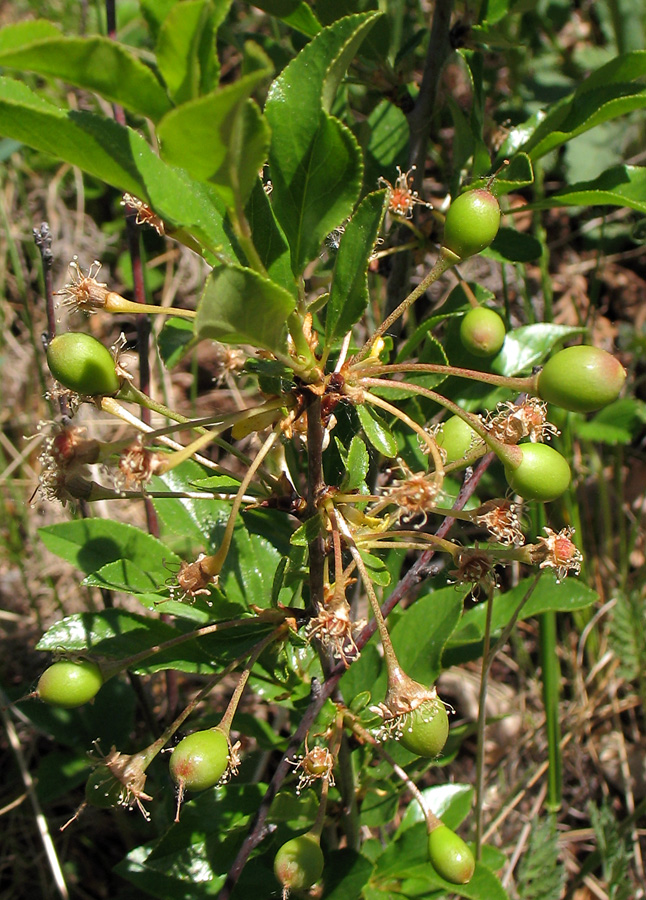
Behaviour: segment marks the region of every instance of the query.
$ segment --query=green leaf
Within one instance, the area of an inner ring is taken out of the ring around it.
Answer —
[[[385,420],[368,405],[364,404],[356,407],[357,414],[365,435],[369,441],[378,452],[390,458],[394,458],[397,454],[398,449],[397,442]]]
[[[155,647],[164,642],[181,636],[183,632],[158,620],[117,609],[108,609],[98,613],[82,613],[64,618],[49,628],[37,645],[37,649],[54,651],[62,649],[79,652],[90,652],[98,657],[122,659]],[[210,673],[214,670],[209,652],[201,647],[196,639],[187,639],[174,647],[152,655],[145,660],[131,667],[132,671],[144,674],[175,667],[181,671]]]
[[[173,368],[189,350],[194,339],[193,322],[184,318],[172,317],[166,320],[158,337],[157,344],[160,355],[167,368]]]
[[[548,354],[559,342],[582,332],[586,329],[547,323],[539,323],[534,325],[522,326],[507,333],[503,346],[500,352],[491,363],[491,370],[496,373],[507,376],[515,376],[530,371],[532,367],[544,361]]]
[[[157,65],[173,101],[178,105],[193,99],[210,90],[217,80],[218,63],[215,51],[215,39],[211,0],[184,0],[170,9],[159,31],[156,48]]]
[[[572,417],[572,423],[573,433],[584,439],[607,444],[611,446],[625,446],[638,435],[643,425],[646,421],[646,403],[633,397],[627,397],[616,401],[600,411],[589,420],[582,417]]]
[[[367,306],[369,297],[368,292],[367,271],[379,230],[385,213],[387,202],[387,191],[381,190],[367,195],[362,201],[346,227],[341,239],[339,250],[336,257],[329,300],[326,306],[325,332],[327,345],[344,335],[362,316]]]
[[[189,231],[208,248],[221,254],[224,249],[235,257],[223,225],[223,213],[204,187],[190,179],[186,173],[166,164],[155,154],[138,133],[111,120],[90,113],[60,110],[33,92],[26,85],[0,76],[0,133],[21,141],[31,147],[54,155],[120,190],[129,192],[147,203],[172,227],[181,227]]]
[[[365,484],[365,480],[369,471],[370,461],[369,455],[365,444],[359,436],[353,435],[348,452],[344,459],[346,469],[340,490],[347,491],[359,490]],[[340,453],[343,447],[339,445]]]
[[[375,20],[374,13],[347,17],[322,30],[283,71],[271,86],[265,110],[272,134],[269,161],[273,186],[272,201],[275,212],[290,245],[293,271],[298,276],[307,262],[317,257],[324,236],[341,224],[351,213],[360,191],[362,176],[361,151],[351,131],[327,113],[340,79],[361,41]]]
[[[362,888],[369,882],[373,869],[373,864],[361,854],[349,849],[344,849],[339,851],[333,851],[326,856],[324,900],[349,900],[355,898],[363,897]]]
[[[295,299],[284,289],[250,269],[231,266],[222,266],[213,271],[207,281],[199,303],[195,327],[196,334],[199,340],[210,339],[228,343],[241,343],[284,353],[287,346],[286,320],[295,307]]]
[[[320,31],[321,26],[310,6],[303,0],[261,0],[253,5],[273,16],[282,20],[291,27],[309,37],[313,37]]]
[[[165,582],[172,578],[171,568],[166,570],[164,580],[160,582],[159,578],[149,570],[128,559],[120,559],[106,564],[94,572],[89,574],[84,580],[84,584],[118,590],[133,594],[151,596],[158,601],[162,598],[158,595],[166,589]]]
[[[86,38],[66,37],[52,30],[48,23],[27,22],[7,26],[0,31],[0,65],[7,68],[16,68],[59,78],[78,87],[95,92],[111,102],[119,104],[133,112],[158,121],[171,106],[164,90],[151,70],[122,45],[111,39],[99,36]]]
[[[228,142],[226,157],[217,172],[212,176],[211,181],[215,184],[218,193],[229,208],[234,208],[236,201],[242,206],[246,204],[258,179],[258,173],[266,163],[270,140],[269,126],[255,102],[251,98],[243,104],[234,120]]]
[[[540,209],[564,206],[609,205],[632,208],[646,214],[646,167],[618,165],[607,170],[592,180],[573,184],[534,204],[529,204],[527,208]]]
[[[266,70],[257,70],[215,93],[189,101],[169,112],[158,125],[158,133],[164,159],[175,165],[183,167],[191,176],[201,181],[212,180],[220,190],[227,188],[224,199],[228,206],[232,205],[231,169],[239,159],[240,150],[239,143],[249,131],[254,143],[250,160],[252,166],[252,178],[245,170],[244,179],[250,193],[258,171],[264,162],[268,139],[267,129],[256,106],[253,113],[248,113],[247,102],[252,92],[267,75]],[[256,166],[259,140],[263,149],[262,156]],[[234,148],[230,148],[233,134]]]
[[[483,255],[500,261],[521,262],[528,262],[540,258],[542,251],[542,244],[531,235],[520,232],[508,227],[501,227],[491,245],[484,251]]]
[[[87,574],[92,574],[108,563],[126,559],[149,573],[150,578],[162,585],[168,577],[169,571],[167,565],[179,565],[180,559],[159,540],[131,525],[106,519],[89,518],[81,520],[60,523],[39,529],[40,538],[50,551],[75,565]]]
[[[375,584],[382,586],[386,586],[391,582],[391,577],[383,560],[379,557],[374,555],[363,549],[358,550],[370,577],[371,581]]]
[[[451,585],[421,597],[400,616],[391,631],[391,637],[397,656],[406,672],[414,679],[429,687],[434,684],[442,669],[441,659],[444,648],[459,622],[462,615],[463,603],[470,590],[470,586],[457,586]]]
[[[581,582],[573,578],[568,578],[558,583],[552,574],[544,573],[529,599],[522,608],[519,617],[520,621],[545,612],[569,612],[585,608],[597,601],[598,594]],[[480,643],[484,635],[486,614],[486,604],[480,604],[463,614],[459,627],[452,635],[447,645],[447,651],[452,654],[453,649],[463,644]],[[495,597],[492,615],[492,633],[498,632],[507,624],[518,607],[535,578],[529,577],[504,594]],[[451,663],[445,655],[442,665],[447,666]]]
[[[646,106],[646,91],[641,84],[630,83],[646,75],[646,51],[641,50],[620,55],[600,68],[581,83],[574,93],[553,105],[541,119],[528,138],[520,146],[534,161],[574,137],[602,123]],[[501,149],[499,157],[509,155],[507,143]]]
[[[421,792],[425,802],[426,808],[431,810],[450,829],[457,830],[470,813],[472,808],[474,789],[471,784],[447,783],[433,786],[425,789]],[[416,824],[425,821],[424,816],[419,803],[415,800],[409,803],[397,831],[397,835]]]
[[[289,246],[284,234],[277,221],[261,180],[257,178],[246,207],[246,215],[253,238],[255,248],[271,280],[287,290],[297,298],[298,288],[291,269]]]

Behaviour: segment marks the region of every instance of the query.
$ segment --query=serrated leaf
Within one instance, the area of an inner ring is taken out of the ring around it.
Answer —
[[[572,94],[554,104],[540,120],[527,139],[521,144],[522,150],[535,160],[576,136],[603,122],[610,120],[646,106],[646,91],[641,84],[632,83],[646,74],[646,51],[641,50],[627,53],[619,56],[597,70],[582,82]],[[509,155],[508,149],[504,144],[499,154]]]
[[[271,280],[282,287],[296,297],[298,296],[298,288],[291,269],[289,246],[284,234],[277,221],[261,180],[257,178],[246,207],[246,215],[253,238],[255,248]]]
[[[16,68],[59,78],[78,87],[95,92],[111,102],[119,104],[131,111],[157,121],[167,112],[171,105],[166,93],[150,68],[139,61],[126,47],[107,37],[95,36],[85,38],[67,37],[31,22],[6,26],[0,33],[0,65],[7,68]]]
[[[328,345],[344,335],[363,315],[369,300],[367,276],[369,262],[374,250],[375,243],[385,213],[387,201],[387,191],[381,190],[367,195],[362,201],[346,227],[341,239],[339,250],[336,257],[330,294],[326,307],[325,329],[326,341]]]
[[[166,320],[158,337],[157,344],[160,355],[167,368],[173,368],[191,348],[191,343],[194,339],[193,322],[184,318],[172,317]]]
[[[181,227],[190,232],[209,249],[220,254],[227,251],[234,260],[235,254],[223,226],[224,210],[219,209],[215,200],[204,187],[191,179],[186,173],[164,163],[152,150],[138,133],[109,119],[86,112],[66,111],[57,108],[33,92],[26,85],[0,76],[0,133],[17,139],[34,148],[54,155],[122,191],[127,191],[148,203],[167,224],[174,228]]]
[[[341,489],[344,491],[350,491],[359,490],[364,484],[369,470],[370,460],[368,452],[364,442],[359,436],[355,435],[352,439],[345,460],[346,471],[342,483]]]
[[[215,51],[215,38],[212,12],[213,4],[208,0],[184,0],[171,8],[160,27],[156,46],[156,58],[160,73],[175,104],[181,104],[209,91],[217,80],[218,63]]]
[[[223,265],[213,271],[207,281],[199,303],[195,325],[195,331],[199,340],[210,339],[228,343],[243,343],[272,351],[285,352],[287,345],[286,320],[295,307],[295,299],[284,289],[250,269]]]
[[[282,20],[291,27],[309,37],[313,37],[320,31],[321,26],[312,9],[304,0],[260,0],[254,5],[273,16]]]
[[[258,150],[254,147],[250,160],[254,177],[250,178],[245,170],[244,185],[248,187],[247,196],[255,182],[258,170],[263,164],[268,143],[268,134],[257,106],[252,114],[254,125],[247,121],[249,113],[243,113],[250,95],[267,74],[264,70],[257,70],[214,93],[187,102],[168,113],[158,125],[158,135],[161,143],[163,158],[174,165],[181,166],[193,177],[200,181],[213,181],[220,190],[227,188],[224,199],[228,206],[232,205],[231,169],[242,164],[239,158],[239,143],[250,128],[257,129],[252,141],[257,142],[257,135],[261,135],[260,143],[263,148],[262,157],[257,165]],[[232,148],[231,141],[239,131]],[[243,122],[238,121],[243,115]]]
[[[350,215],[360,192],[362,173],[361,151],[351,132],[327,111],[343,72],[375,18],[374,13],[347,17],[322,30],[283,71],[271,86],[265,111],[272,133],[269,161],[273,187],[272,202],[276,216],[289,242],[294,273],[299,276],[305,264],[317,256],[324,237]]]
[[[300,527],[295,530],[290,539],[290,542],[293,546],[306,547],[322,533],[322,523],[321,516],[317,514],[306,520]]]
[[[547,323],[539,323],[532,325],[522,326],[507,333],[502,349],[491,363],[491,370],[496,373],[507,376],[514,376],[531,371],[532,367],[543,362],[552,349],[561,341],[581,333],[586,329]]]
[[[75,565],[88,575],[96,572],[106,564],[125,559],[147,571],[154,580],[163,584],[169,573],[167,565],[179,565],[180,559],[159,540],[135,527],[121,522],[97,518],[89,518],[81,520],[60,523],[39,529],[40,538],[50,551]]]
[[[646,214],[646,167],[618,165],[607,170],[592,180],[573,184],[536,203],[528,205],[528,209],[540,209],[564,206],[611,205],[631,208]]]
[[[394,458],[397,454],[397,442],[385,420],[369,406],[365,404],[356,407],[357,414],[365,435],[369,441],[378,452],[390,458]]]
[[[62,649],[79,652],[89,652],[98,657],[107,657],[111,659],[123,659],[153,648],[164,642],[181,636],[183,632],[158,620],[117,609],[108,609],[98,613],[82,613],[64,618],[48,629],[37,645],[37,649],[54,651]],[[146,660],[132,666],[132,671],[144,674],[171,668],[189,672],[212,672],[214,668],[209,654],[200,647],[196,639],[189,639],[170,649],[151,654]]]
[[[442,669],[441,659],[445,647],[461,618],[464,600],[470,590],[470,586],[457,586],[453,585],[430,593],[418,599],[397,621],[391,630],[391,637],[397,656],[406,672],[414,679],[429,687],[434,684]]]

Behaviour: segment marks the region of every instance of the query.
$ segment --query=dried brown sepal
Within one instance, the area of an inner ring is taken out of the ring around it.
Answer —
[[[78,257],[74,256],[68,267],[70,281],[60,290],[56,292],[54,296],[61,296],[63,305],[91,314],[105,307],[106,299],[109,292],[107,284],[98,282],[96,278],[101,268],[101,262],[94,260],[85,275],[78,262]]]
[[[529,552],[531,560],[534,564],[538,563],[540,568],[552,568],[555,572],[557,581],[561,581],[571,571],[579,575],[583,558],[581,553],[571,539],[575,529],[567,526],[557,533],[548,527],[544,527],[547,537],[539,537],[537,543],[526,548]]]
[[[492,436],[505,443],[515,445],[527,437],[533,442],[544,442],[559,434],[559,430],[551,423],[547,421],[547,406],[545,402],[537,398],[531,397],[517,405],[508,401],[499,405],[495,413],[485,424]]]
[[[492,539],[506,545],[519,546],[524,544],[525,540],[521,527],[518,511],[518,505],[506,499],[495,499],[486,502],[473,512],[473,521],[478,525],[485,527],[489,532]]]
[[[136,216],[135,221],[137,225],[146,224],[154,228],[161,237],[165,232],[165,228],[163,220],[153,212],[149,205],[127,192],[123,194],[121,205],[136,210]]]

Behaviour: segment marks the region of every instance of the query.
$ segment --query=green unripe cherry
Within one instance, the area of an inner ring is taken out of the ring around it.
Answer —
[[[462,319],[460,326],[460,340],[465,349],[476,356],[487,357],[496,355],[502,347],[505,339],[506,332],[505,323],[498,313],[493,310],[483,307],[477,307],[468,311]]]
[[[446,214],[443,243],[443,247],[455,254],[460,259],[465,259],[478,253],[490,245],[496,236],[499,229],[501,214],[498,202],[491,192],[485,189],[476,189],[462,194],[453,201]]]
[[[523,452],[520,464],[514,468],[509,465],[505,467],[505,475],[510,487],[524,499],[546,502],[553,500],[563,494],[570,484],[571,476],[570,468],[564,457],[551,446],[541,443],[524,443],[517,448]]]
[[[425,758],[436,758],[445,746],[449,731],[448,715],[444,704],[438,697],[424,702],[403,717],[401,736],[398,741],[407,749],[418,756]]]
[[[36,692],[39,698],[50,705],[62,708],[75,708],[93,699],[103,684],[103,677],[99,668],[96,664],[88,660],[59,660],[47,668],[40,678],[37,687]]]
[[[87,333],[66,332],[53,338],[48,347],[46,355],[49,368],[55,378],[63,386],[84,396],[107,396],[115,394],[120,388],[121,382],[116,372],[115,361],[108,349],[99,341]]]
[[[475,867],[475,860],[472,852],[466,843],[454,832],[442,823],[431,832],[428,838],[428,850],[430,860],[439,875],[447,881],[453,884],[467,884],[472,878]]]
[[[472,441],[477,435],[468,423],[459,416],[455,415],[447,419],[440,427],[435,435],[436,442],[444,451],[447,464],[463,459],[471,447]]]
[[[217,728],[195,732],[184,738],[174,749],[170,757],[169,766],[171,777],[180,788],[190,791],[202,791],[217,784],[226,771],[229,763],[229,743],[226,734]]]
[[[545,365],[538,376],[537,385],[538,393],[541,399],[567,410],[584,413],[600,409],[617,399],[626,378],[626,371],[618,360],[611,354],[599,348],[586,345],[579,345],[566,348],[556,353]]]
[[[281,846],[276,855],[274,862],[274,872],[280,884],[289,889],[302,890],[310,888],[320,879],[324,866],[324,858],[317,837],[310,833],[306,833],[290,840]]]

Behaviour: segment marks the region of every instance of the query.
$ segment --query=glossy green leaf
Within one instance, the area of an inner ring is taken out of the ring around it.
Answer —
[[[214,25],[211,0],[184,0],[170,9],[159,31],[156,47],[157,64],[172,100],[178,105],[193,99],[212,89],[217,79],[218,64],[215,49]]]
[[[528,262],[540,258],[542,251],[542,244],[533,236],[508,227],[501,227],[491,245],[484,251],[482,255],[504,262]]]
[[[258,179],[258,173],[266,163],[270,139],[269,126],[256,103],[249,98],[241,107],[235,117],[228,140],[227,153],[221,166],[210,179],[228,208],[234,208],[237,201],[242,207],[246,204]]]
[[[321,26],[310,5],[303,0],[260,0],[254,5],[271,15],[282,20],[291,27],[309,37],[313,37],[320,31]]]
[[[346,227],[341,239],[339,250],[336,257],[329,299],[326,307],[325,330],[326,341],[329,345],[345,334],[363,315],[369,300],[367,275],[368,267],[387,205],[387,191],[381,190],[367,195],[362,201]]]
[[[586,608],[598,600],[598,594],[577,579],[570,577],[558,583],[552,573],[544,573],[530,597],[521,609],[520,621],[547,612],[568,612]],[[479,604],[463,614],[459,628],[452,634],[446,649],[452,649],[463,643],[481,642],[485,631],[486,604]],[[531,577],[523,580],[513,588],[502,595],[495,597],[492,616],[492,632],[498,632],[506,625],[526,594],[534,579]]]
[[[232,151],[230,144],[236,129],[254,128],[248,121],[245,127],[238,121],[250,95],[267,74],[264,70],[258,70],[215,92],[187,102],[168,113],[159,124],[158,133],[164,159],[173,164],[184,168],[193,177],[201,181],[213,180],[216,184],[231,187],[228,168],[225,164],[230,153],[239,154],[239,148]],[[258,170],[264,161],[264,156],[253,170],[253,179],[249,186],[250,190]],[[263,125],[263,141],[267,142],[266,129]],[[257,155],[257,150],[253,148],[252,163]],[[237,141],[243,139],[238,135]]]
[[[172,317],[166,320],[157,340],[157,344],[161,358],[168,368],[174,367],[190,348],[191,344],[194,340],[193,322],[184,318]]]
[[[298,288],[291,269],[289,246],[282,230],[276,219],[270,202],[261,180],[257,178],[248,201],[245,212],[253,238],[254,246],[271,280],[287,290],[297,298]]]
[[[373,869],[373,864],[364,856],[348,848],[342,850],[332,851],[326,855],[324,900],[346,900],[363,897],[362,888],[369,882]]]
[[[287,336],[286,320],[295,307],[295,299],[287,291],[250,269],[223,265],[213,271],[207,281],[199,303],[195,327],[195,331],[199,340],[210,339],[228,343],[242,343],[273,351],[286,352]]]
[[[646,214],[646,167],[619,165],[607,170],[597,177],[589,181],[575,183],[551,195],[538,203],[530,204],[528,208],[539,209],[564,206],[609,205],[632,208]]]
[[[635,81],[646,75],[646,50],[628,52],[615,58],[584,80],[572,94],[552,106],[542,117],[528,138],[521,147],[534,161],[576,136],[602,123],[646,106],[646,89]],[[499,155],[509,155],[507,146],[503,145]]]
[[[156,538],[131,525],[106,519],[87,518],[48,526],[39,530],[40,538],[50,551],[75,565],[86,574],[94,573],[107,564],[124,559],[147,571],[153,581],[163,584],[168,575],[167,565],[179,565],[180,559]]]
[[[158,575],[150,571],[148,567],[144,568],[128,559],[120,559],[106,564],[94,572],[89,574],[84,580],[84,584],[122,591],[138,595],[144,595],[151,598],[153,603],[162,599],[161,595],[166,589],[165,581],[172,580],[174,571],[176,571],[176,563],[174,559],[169,564],[173,567],[166,570],[164,580],[160,581]]]
[[[205,188],[189,178],[186,173],[164,163],[152,150],[138,133],[111,120],[91,113],[61,110],[34,93],[26,85],[0,76],[0,133],[15,138],[36,149],[51,153],[120,190],[129,192],[149,204],[171,229],[181,227],[190,232],[208,248],[220,253],[229,252],[235,259],[228,235],[223,228],[223,212]]]
[[[399,617],[390,633],[397,656],[406,672],[414,679],[429,687],[434,684],[442,669],[441,659],[443,650],[461,619],[464,599],[470,591],[470,586],[457,586],[451,585],[421,597],[407,609],[405,615]]]
[[[283,71],[271,86],[265,110],[272,134],[269,161],[273,186],[272,205],[291,248],[292,267],[295,274],[300,274],[305,264],[317,256],[325,235],[341,224],[351,213],[360,191],[362,176],[361,152],[354,136],[342,123],[330,116],[328,110],[344,71],[375,18],[373,14],[347,17],[322,30]]]
[[[391,580],[390,574],[384,562],[380,557],[359,548],[359,552],[372,582],[380,586],[387,586]]]
[[[165,641],[179,637],[183,632],[159,620],[116,609],[108,609],[98,613],[82,613],[66,617],[49,628],[37,645],[37,649],[54,651],[62,649],[70,651],[91,651],[94,655],[118,660],[151,649]],[[209,653],[200,647],[196,639],[189,639],[168,650],[152,654],[146,660],[132,666],[132,670],[143,674],[170,668],[175,668],[189,672],[212,672],[213,667]]]
[[[421,791],[427,808],[431,810],[448,827],[453,830],[457,830],[464,820],[471,814],[474,791],[473,785],[456,783],[437,784]],[[414,800],[410,802],[405,812],[398,829],[398,834],[418,823],[426,821],[418,801]]]
[[[406,117],[400,108],[388,100],[382,100],[371,112],[366,120],[355,127],[355,133],[364,152],[365,160],[365,185],[371,187],[377,184],[379,177],[386,177],[392,180],[397,177],[396,164],[408,157],[409,126]]]
[[[350,491],[359,490],[364,484],[369,470],[370,460],[368,452],[364,442],[359,436],[353,435],[347,455],[339,442],[338,446],[346,469],[341,486],[341,490],[346,491]]]
[[[122,45],[106,37],[96,36],[86,38],[66,37],[57,32],[52,32],[48,22],[45,26],[32,22],[6,26],[0,32],[0,66],[31,71],[44,75],[56,77],[76,86],[97,93],[110,102],[117,103],[131,111],[158,121],[171,106],[165,91],[151,70]]]
[[[558,343],[582,332],[586,329],[548,323],[540,323],[532,325],[522,326],[507,333],[502,349],[491,363],[491,370],[496,373],[507,376],[514,376],[530,372],[533,366],[543,362]]]
[[[368,440],[378,452],[389,458],[394,458],[397,454],[397,442],[384,418],[378,413],[373,410],[369,405],[364,404],[356,407],[357,414],[365,435]]]

